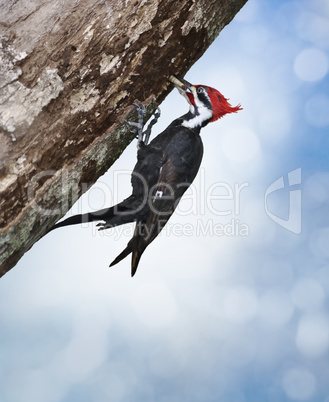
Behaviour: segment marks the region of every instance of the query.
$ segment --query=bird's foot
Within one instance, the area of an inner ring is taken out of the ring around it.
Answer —
[[[136,108],[138,115],[138,122],[126,121],[127,124],[133,128],[132,132],[136,134],[137,134],[138,142],[138,146],[143,140],[143,139],[144,117],[146,112],[146,108],[145,107],[142,103],[138,104],[137,103],[133,103],[133,104]]]
[[[99,231],[107,229],[112,227],[113,226],[109,225],[105,222],[101,222],[96,225]]]
[[[153,118],[148,125],[147,129],[143,132],[144,124],[144,117],[146,113],[146,109],[144,105],[141,103],[142,104],[133,103],[133,104],[136,108],[138,115],[138,122],[126,121],[126,123],[134,129],[131,131],[137,134],[138,143],[137,145],[138,149],[139,147],[142,142],[146,145],[148,144],[151,133],[151,130],[154,124],[156,124],[160,116],[161,112],[159,106],[157,109],[155,113]]]
[[[151,133],[152,128],[157,122],[161,114],[161,111],[159,107],[157,107],[156,111],[154,114],[153,118],[148,125],[147,129],[143,132],[144,142],[146,146],[148,144]]]

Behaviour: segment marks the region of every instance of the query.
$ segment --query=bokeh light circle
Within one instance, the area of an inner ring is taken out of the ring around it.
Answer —
[[[305,81],[317,81],[323,78],[328,72],[329,67],[329,63],[327,55],[322,51],[318,49],[314,48],[309,48],[301,51],[297,56],[294,63],[294,70],[297,76],[301,79]]]

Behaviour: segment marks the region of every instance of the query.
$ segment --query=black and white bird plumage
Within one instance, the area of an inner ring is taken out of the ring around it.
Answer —
[[[131,268],[131,276],[135,274],[140,259],[147,246],[156,238],[172,215],[181,198],[193,181],[199,169],[203,154],[203,145],[199,134],[202,127],[226,114],[240,110],[240,105],[232,107],[226,98],[213,88],[199,85],[193,86],[185,80],[172,76],[170,80],[189,103],[189,112],[176,119],[160,134],[149,143],[143,141],[142,127],[139,126],[139,135],[137,161],[131,176],[132,192],[131,196],[115,206],[97,211],[70,217],[56,224],[51,230],[59,227],[86,222],[101,221],[97,226],[102,230],[131,222],[136,222],[134,235],[122,252],[110,265],[114,265],[130,254],[132,254]],[[143,111],[143,107],[139,107],[139,116]]]

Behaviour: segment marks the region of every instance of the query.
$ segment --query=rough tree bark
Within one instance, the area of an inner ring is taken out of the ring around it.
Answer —
[[[131,105],[136,100],[145,104],[150,115],[169,92],[168,78],[170,74],[183,75],[204,52],[223,28],[248,0],[0,0],[0,237],[0,276],[7,272],[32,245],[63,215],[85,190],[93,184],[113,163],[133,138],[123,121],[133,112]]]

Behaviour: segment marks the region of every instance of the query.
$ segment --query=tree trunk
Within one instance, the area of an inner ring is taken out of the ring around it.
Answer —
[[[183,75],[204,52],[223,28],[228,24],[247,0],[71,0],[0,0],[0,209],[0,276],[6,273],[19,259],[71,206],[117,159],[133,137],[124,123],[124,119],[135,117],[131,104],[135,101],[142,102],[150,115],[171,89],[167,78],[172,74]]]

